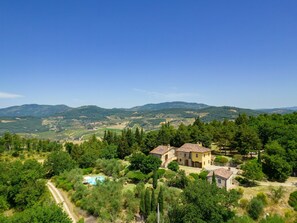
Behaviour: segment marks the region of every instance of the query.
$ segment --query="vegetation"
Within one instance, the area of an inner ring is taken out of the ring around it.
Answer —
[[[179,165],[177,161],[173,161],[169,163],[167,167],[169,169],[176,172],[179,170]]]
[[[293,207],[296,212],[297,210],[297,191],[294,192],[293,191],[290,195],[289,200],[288,202],[291,207]]]
[[[262,199],[260,199],[256,197],[254,197],[249,203],[247,207],[247,211],[249,215],[252,219],[257,220],[263,212],[264,206]]]

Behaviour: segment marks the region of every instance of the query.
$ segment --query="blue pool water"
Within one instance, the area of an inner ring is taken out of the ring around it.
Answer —
[[[86,176],[84,181],[89,184],[92,185],[96,185],[97,183],[97,181],[102,183],[103,181],[104,183],[105,177],[103,176],[88,176],[87,178]]]

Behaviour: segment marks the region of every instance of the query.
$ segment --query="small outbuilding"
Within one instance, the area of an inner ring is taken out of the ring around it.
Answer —
[[[169,145],[161,145],[150,151],[151,156],[152,155],[157,157],[162,160],[161,166],[163,167],[167,167],[167,166],[171,161],[176,160],[176,154],[175,156],[176,150],[176,148]]]
[[[232,184],[233,173],[230,169],[220,168],[213,171],[210,171],[207,176],[207,178],[208,182],[212,183],[213,174],[215,175],[216,183],[217,186],[221,188],[226,188],[228,191],[231,188]]]

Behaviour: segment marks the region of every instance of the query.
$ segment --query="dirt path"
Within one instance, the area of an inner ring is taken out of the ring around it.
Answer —
[[[70,218],[71,219],[73,223],[75,223],[77,222],[77,218],[73,212],[69,207],[67,203],[62,195],[58,189],[49,181],[47,182],[47,186],[49,190],[54,198],[57,204],[62,204],[63,209]]]

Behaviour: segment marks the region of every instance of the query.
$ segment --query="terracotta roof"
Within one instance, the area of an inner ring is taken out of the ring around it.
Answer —
[[[230,170],[228,170],[224,168],[220,168],[215,170],[214,169],[215,176],[218,176],[224,179],[228,179],[232,176],[233,172]],[[207,177],[212,177],[213,173],[213,171],[212,171],[208,173]]]
[[[197,144],[186,143],[175,151],[180,152],[201,152],[201,153],[205,152],[209,152],[212,150],[208,148],[206,148]]]
[[[169,151],[172,147],[173,149],[173,147],[161,145],[157,147],[151,151],[150,152],[150,153],[162,155]]]

